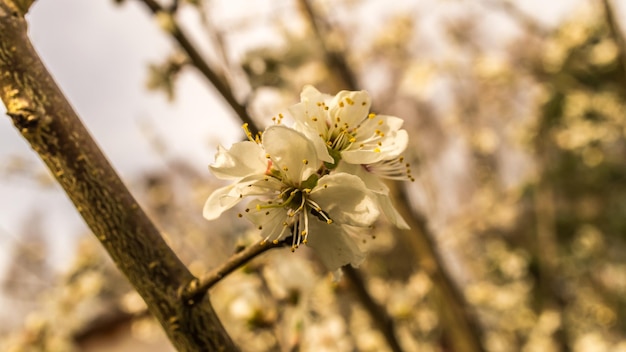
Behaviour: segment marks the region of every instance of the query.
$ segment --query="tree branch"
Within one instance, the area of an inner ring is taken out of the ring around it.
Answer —
[[[441,300],[439,307],[443,326],[449,337],[454,351],[471,352],[483,351],[481,340],[482,334],[479,323],[473,313],[469,310],[469,306],[463,294],[458,288],[450,275],[445,268],[444,262],[435,247],[434,236],[429,229],[425,218],[411,210],[407,196],[394,182],[390,187],[393,198],[401,201],[397,205],[398,210],[411,228],[409,231],[398,231],[403,235],[404,239],[412,248],[415,253],[421,267],[426,271],[433,282],[437,297]]]
[[[626,42],[612,7],[610,0],[602,0],[605,17],[609,26],[611,34],[616,44],[619,51],[618,58],[619,64],[622,70],[622,83],[625,85],[622,87],[626,87]]]
[[[154,225],[139,206],[89,134],[37,55],[26,34],[26,20],[7,5],[7,0],[0,0],[0,95],[15,126],[51,171],[87,224],[118,266],[145,301],[150,311],[160,323],[174,346],[181,351],[224,350],[238,350],[223,328],[207,298],[192,305],[179,299],[178,289],[195,279],[175,254],[167,245]]]
[[[225,262],[218,267],[207,274],[200,279],[191,281],[181,292],[181,296],[185,301],[190,300],[194,301],[202,298],[213,285],[223,278],[255,257],[271,249],[286,246],[286,239],[276,243],[272,242],[266,242],[262,241],[250,246],[235,254]]]
[[[194,67],[207,79],[224,99],[237,115],[243,123],[248,123],[249,128],[253,135],[257,134],[259,128],[249,115],[246,106],[238,102],[226,80],[223,76],[212,68],[192,43],[171,13],[165,10],[159,3],[154,0],[141,0],[155,16],[159,16],[162,25],[171,35],[178,44],[182,50],[186,53]]]
[[[394,321],[388,314],[385,308],[378,304],[369,293],[367,289],[366,284],[361,273],[350,265],[346,265],[341,269],[350,282],[353,290],[364,307],[369,313],[374,323],[382,333],[392,351],[397,352],[403,352],[395,333]]]
[[[336,50],[331,50],[326,40],[326,35],[327,29],[322,27],[329,27],[321,25],[322,19],[316,15],[310,0],[300,0],[300,4],[303,9],[307,19],[322,48],[327,66],[339,75],[339,79],[343,84],[343,89],[356,90],[358,85],[355,74],[349,68],[345,58],[345,53],[339,52]]]

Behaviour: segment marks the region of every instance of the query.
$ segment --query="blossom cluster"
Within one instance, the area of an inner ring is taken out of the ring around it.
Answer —
[[[413,180],[409,166],[401,155],[408,145],[408,135],[400,118],[370,113],[370,97],[366,91],[342,91],[334,96],[323,94],[311,86],[306,86],[301,93],[301,102],[289,108],[289,112],[295,123],[289,128],[282,123],[282,114],[263,132],[253,136],[244,125],[249,140],[233,144],[228,150],[220,146],[210,169],[215,176],[233,183],[212,192],[204,207],[203,216],[211,221],[246,198],[252,199],[238,216],[247,219],[256,225],[265,241],[291,241],[292,252],[302,244],[312,247],[328,269],[334,270],[346,264],[359,265],[365,255],[359,237],[368,232],[382,212],[391,223],[401,228],[409,227],[392,204],[388,188],[382,179]]]

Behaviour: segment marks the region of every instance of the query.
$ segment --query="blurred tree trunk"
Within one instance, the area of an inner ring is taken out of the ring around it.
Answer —
[[[92,231],[105,248],[117,266],[126,276],[145,301],[150,311],[160,323],[175,347],[181,351],[229,351],[237,349],[221,324],[206,296],[196,301],[183,301],[180,294],[182,288],[195,279],[178,257],[165,243],[159,232],[133,198],[91,137],[43,65],[27,37],[25,15],[32,0],[0,0],[0,94],[13,123],[54,175]]]

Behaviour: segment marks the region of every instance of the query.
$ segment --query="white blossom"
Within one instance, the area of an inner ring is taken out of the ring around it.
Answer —
[[[233,182],[213,192],[206,201],[203,213],[208,220],[217,218],[225,211],[239,204],[243,199],[252,198],[238,216],[247,219],[257,226],[264,241],[279,242],[289,238],[293,251],[304,243],[315,250],[319,258],[331,271],[347,264],[358,265],[366,257],[361,241],[382,211],[390,222],[401,228],[408,228],[408,224],[392,205],[389,188],[382,179],[413,180],[409,166],[401,155],[408,145],[408,134],[402,127],[403,121],[395,116],[377,115],[370,112],[371,101],[367,91],[342,91],[333,96],[323,94],[311,86],[306,86],[301,94],[301,102],[288,109],[296,122],[292,129],[282,125],[282,115],[261,134],[253,137],[244,125],[249,141],[236,143],[228,150],[220,146],[210,170],[216,177]]]
[[[401,118],[370,113],[371,100],[366,91],[342,91],[334,96],[323,94],[311,86],[306,86],[301,94],[301,102],[291,107],[290,112],[296,121],[295,128],[302,131],[316,143],[316,149],[327,149],[334,160],[333,167],[340,167],[339,171],[356,175],[362,179],[370,190],[374,192],[380,208],[387,218],[395,225],[404,230],[410,227],[393,206],[389,194],[389,189],[381,179],[413,180],[409,166],[401,155],[408,145],[408,135],[406,130],[401,129],[403,122]]]
[[[311,239],[315,246],[327,252],[318,253],[324,263],[332,270],[349,263],[358,264],[365,254],[355,250],[354,240],[338,229],[342,226],[370,227],[377,218],[379,213],[375,198],[358,176],[345,173],[318,174],[325,169],[312,140],[296,130],[280,125],[267,127],[260,145],[260,152],[246,144],[236,144],[228,151],[220,149],[216,158],[223,160],[212,165],[210,169],[222,178],[236,180],[234,184],[217,189],[205,203],[204,216],[212,220],[250,195],[255,197],[240,216],[247,218],[257,226],[264,240],[278,241],[292,235],[292,250]],[[245,161],[251,162],[244,172],[232,166]],[[323,238],[328,239],[328,245],[319,245]],[[327,238],[330,233],[341,238]],[[264,164],[259,157],[262,153],[265,159]],[[250,151],[249,155],[239,154]],[[312,233],[311,228],[317,229]]]
[[[317,149],[327,148],[330,154],[336,161],[340,159],[353,164],[369,164],[399,156],[406,149],[408,142],[408,133],[401,128],[403,120],[394,116],[378,115],[370,112],[371,101],[369,95],[366,91],[342,91],[334,96],[323,94],[311,86],[305,86],[301,94],[301,102],[293,106],[289,110],[296,122],[295,128],[302,131],[313,140]]]

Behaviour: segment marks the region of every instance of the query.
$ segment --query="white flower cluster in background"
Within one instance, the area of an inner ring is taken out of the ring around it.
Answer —
[[[215,219],[247,197],[253,198],[239,217],[245,217],[257,226],[264,240],[277,242],[286,239],[291,241],[292,251],[304,244],[312,247],[330,271],[347,264],[358,265],[365,257],[359,238],[367,232],[382,212],[390,222],[401,228],[409,227],[391,203],[388,186],[380,179],[413,180],[409,166],[401,155],[408,145],[408,133],[401,127],[404,122],[400,118],[370,113],[371,99],[366,91],[342,91],[334,96],[323,94],[311,86],[306,86],[301,94],[301,102],[288,109],[295,123],[291,128],[282,124],[282,114],[275,120],[275,124],[254,137],[245,127],[249,140],[235,144],[228,150],[220,146],[210,170],[217,178],[233,181],[230,185],[218,189],[208,198],[203,211],[204,218]]]

